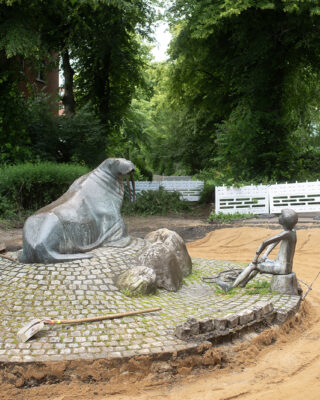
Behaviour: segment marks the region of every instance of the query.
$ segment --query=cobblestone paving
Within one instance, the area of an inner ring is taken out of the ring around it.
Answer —
[[[185,279],[182,288],[177,293],[160,290],[154,295],[137,298],[131,298],[120,292],[113,283],[113,278],[121,272],[137,264],[136,255],[144,244],[143,239],[134,239],[128,248],[121,249],[106,247],[94,250],[92,259],[59,264],[20,264],[0,258],[0,361],[20,362],[41,361],[51,361],[121,357],[186,349],[197,345],[180,340],[172,334],[177,324],[181,324],[189,318],[208,318],[221,317],[248,309],[258,302],[272,302],[276,311],[285,313],[297,306],[299,298],[295,296],[268,294],[247,295],[243,290],[232,296],[218,296],[213,285],[201,282],[201,276],[211,276],[226,269],[240,266],[236,263],[213,260],[193,259],[193,273]],[[26,343],[19,343],[16,338],[16,334],[19,329],[35,318],[65,319],[86,317],[144,309],[161,306],[162,311],[114,320],[74,325],[55,325],[44,329]]]

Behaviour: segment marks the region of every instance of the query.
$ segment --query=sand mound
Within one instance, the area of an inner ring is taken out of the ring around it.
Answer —
[[[272,230],[263,228],[251,227],[240,227],[238,228],[230,228],[218,230],[211,232],[201,239],[187,244],[188,251],[191,257],[201,257],[201,258],[247,262],[251,261],[258,247],[262,241],[282,231],[280,230]],[[294,270],[301,279],[310,281],[316,274],[320,267],[320,229],[307,229],[297,231],[297,240],[296,252],[294,260]],[[270,258],[276,257],[278,247],[270,254]]]

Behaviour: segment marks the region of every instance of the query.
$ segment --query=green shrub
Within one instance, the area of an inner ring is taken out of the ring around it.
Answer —
[[[122,208],[122,215],[166,215],[172,213],[180,213],[184,211],[190,211],[190,207],[188,203],[184,201],[180,200],[180,194],[177,192],[169,192],[160,187],[160,189],[155,191],[143,191],[137,195],[136,201],[134,203],[130,203],[125,197]]]
[[[217,222],[223,224],[232,222],[233,220],[242,219],[248,219],[253,218],[256,216],[252,213],[244,214],[238,212],[233,214],[225,214],[221,212],[218,213],[212,212],[209,217],[208,220],[210,222]]]
[[[137,166],[136,162],[130,159],[130,161],[132,161],[135,167],[134,180],[137,181],[152,181],[152,172],[150,176],[149,172],[148,175],[145,175],[145,171],[143,170],[141,170],[139,166]]]
[[[62,116],[54,116],[45,97],[38,97],[28,101],[29,107],[29,111],[32,117],[27,128],[31,141],[31,146],[34,153],[34,158],[41,160],[66,163],[79,163],[94,167],[107,158],[106,149],[107,137],[106,129],[95,115],[89,105],[78,110],[76,114],[70,117]]]
[[[64,193],[75,179],[88,172],[88,168],[78,165],[58,164],[46,162],[45,163],[33,164],[29,163],[0,168],[0,215],[6,218],[11,218],[22,214],[28,211],[36,210],[55,200]]]
[[[207,204],[215,202],[214,201],[215,188],[215,184],[211,181],[207,181],[204,183],[204,187],[200,194],[200,196],[199,203],[203,204]]]
[[[313,149],[308,151],[301,155],[297,161],[298,169],[299,169],[296,176],[296,180],[301,181],[307,180],[311,181],[319,179],[320,163],[320,149]]]
[[[153,177],[153,175],[152,173],[147,167],[144,160],[139,159],[141,158],[135,158],[135,157],[131,160],[134,164],[136,169],[135,178],[135,180],[143,181],[147,180],[148,181],[152,181]]]
[[[8,70],[2,65],[1,64],[0,72],[0,164],[11,163],[14,159],[17,162],[22,162],[25,160],[30,160],[32,157],[32,150],[29,143],[30,141],[26,127],[28,123],[29,117],[27,110],[26,101],[18,86],[14,81],[12,71]],[[4,61],[0,56],[0,64]]]

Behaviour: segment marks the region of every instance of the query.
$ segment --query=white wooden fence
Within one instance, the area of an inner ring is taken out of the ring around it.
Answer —
[[[204,181],[163,181],[159,182],[152,181],[154,182],[144,181],[135,181],[136,191],[137,194],[144,190],[148,191],[149,190],[159,190],[160,186],[164,188],[166,191],[173,192],[181,192],[181,200],[192,201],[198,201],[200,198],[200,194],[203,189],[204,185]]]
[[[265,213],[280,213],[282,208],[291,208],[298,212],[305,212],[320,211],[320,181],[315,182],[291,183],[270,185],[246,186],[238,188],[221,186],[216,188],[215,197],[215,201],[216,213],[221,212],[227,214],[232,214],[237,212],[258,214]]]
[[[305,212],[320,211],[320,181],[314,182],[297,183],[272,185],[269,189],[270,203],[270,213],[279,213],[282,208],[292,208],[298,212]]]
[[[252,186],[244,186],[239,188],[222,186],[215,188],[215,207],[216,213],[221,212],[226,214],[243,213],[253,213],[258,214],[265,213],[269,213],[269,202],[268,187],[263,185],[256,186],[250,185]]]

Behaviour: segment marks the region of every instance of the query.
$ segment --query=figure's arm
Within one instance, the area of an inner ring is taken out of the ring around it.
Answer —
[[[280,242],[276,242],[271,244],[267,247],[267,249],[263,255],[259,260],[264,261],[272,251],[279,243]]]
[[[285,231],[272,237],[261,243],[261,245],[259,246],[255,255],[252,262],[255,264],[257,263],[258,259],[259,256],[266,247],[269,246],[266,253],[268,252],[268,255],[271,251],[279,242],[287,237],[289,233],[289,231]],[[272,246],[273,244],[273,248]]]

